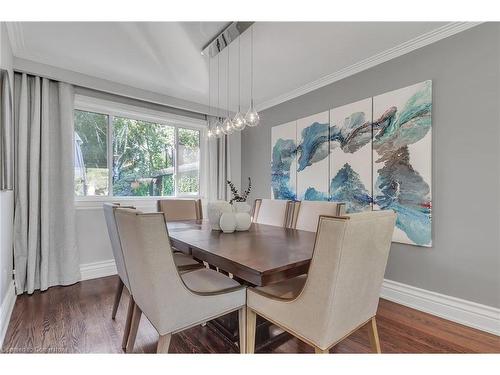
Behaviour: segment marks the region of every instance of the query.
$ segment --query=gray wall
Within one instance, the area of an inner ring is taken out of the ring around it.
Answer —
[[[270,196],[271,127],[358,100],[429,79],[433,81],[433,248],[427,248],[393,243],[385,278],[436,292],[500,308],[500,65],[500,23],[481,25],[322,88],[261,112],[262,123],[259,127],[244,130],[242,140],[242,181],[251,175],[253,182],[252,198]]]

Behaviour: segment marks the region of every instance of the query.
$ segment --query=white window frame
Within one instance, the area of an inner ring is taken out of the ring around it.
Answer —
[[[206,121],[169,113],[131,105],[80,95],[75,95],[74,106],[74,110],[86,111],[106,115],[108,116],[107,139],[108,186],[108,195],[104,196],[79,196],[75,195],[75,202],[79,205],[85,206],[85,203],[100,202],[141,201],[155,201],[163,197],[160,196],[148,196],[144,197],[138,196],[114,196],[112,189],[112,166],[113,160],[112,137],[112,127],[114,117],[122,117],[175,127],[175,139],[174,152],[175,156],[174,171],[174,196],[164,196],[165,199],[174,198],[199,198],[204,199],[207,195],[208,181],[207,160],[208,156],[207,151],[207,125]],[[199,143],[200,147],[199,180],[199,190],[198,194],[178,194],[178,151],[178,128],[181,128],[200,131],[200,138]]]

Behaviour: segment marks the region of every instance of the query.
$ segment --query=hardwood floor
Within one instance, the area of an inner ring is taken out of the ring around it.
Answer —
[[[43,293],[37,292],[31,296],[25,295],[18,296],[2,348],[4,352],[41,353],[75,352],[80,353],[122,353],[121,345],[122,335],[128,301],[128,297],[125,291],[115,320],[111,319],[112,308],[117,280],[116,276],[85,281],[68,287],[54,287]],[[377,316],[378,329],[383,353],[500,353],[500,337],[495,336],[381,299]],[[198,326],[172,336],[170,353],[232,353],[232,348],[225,341],[207,327]],[[363,328],[336,346],[331,352],[338,353],[370,353],[370,344],[367,329]],[[155,353],[158,336],[151,324],[143,317],[141,321],[134,352],[141,353]],[[266,349],[267,352],[280,353],[312,353],[313,349],[295,338],[291,338],[280,345]]]

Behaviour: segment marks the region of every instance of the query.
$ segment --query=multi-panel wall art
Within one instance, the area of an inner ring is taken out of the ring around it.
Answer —
[[[272,128],[272,195],[273,199],[325,200],[345,202],[347,213],[376,209],[392,209],[398,214],[393,241],[422,246],[431,246],[431,141],[432,81],[426,81],[414,85],[332,109],[312,116]]]

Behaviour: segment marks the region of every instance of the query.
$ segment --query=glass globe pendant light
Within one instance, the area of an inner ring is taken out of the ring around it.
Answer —
[[[238,39],[238,111],[234,117],[233,120],[233,128],[239,131],[243,130],[245,128],[246,124],[244,116],[241,112],[241,75],[240,71],[241,65],[241,35]]]
[[[217,71],[218,71],[217,78],[217,119],[214,125],[214,130],[216,138],[217,137],[219,137],[225,134],[223,130],[223,126],[221,120],[219,116],[220,100],[220,70],[219,55],[217,58],[217,66],[218,64]]]
[[[209,55],[208,56],[208,63],[209,81],[208,85],[209,87],[208,110],[207,120],[208,126],[207,136],[209,139],[215,136],[214,132],[212,129],[212,123],[213,121],[211,117],[211,86],[211,59]]]
[[[223,128],[226,135],[230,135],[234,132],[233,123],[230,116],[229,105],[229,46],[226,48],[227,52],[227,57],[226,86],[226,104],[227,116],[224,121],[223,124]]]
[[[250,107],[245,116],[245,121],[247,126],[252,127],[254,127],[258,125],[260,121],[260,119],[259,115],[254,106],[253,89],[253,67],[254,63],[253,58],[253,51],[254,47],[253,38],[253,31],[254,27],[252,25],[251,32],[251,103]]]

